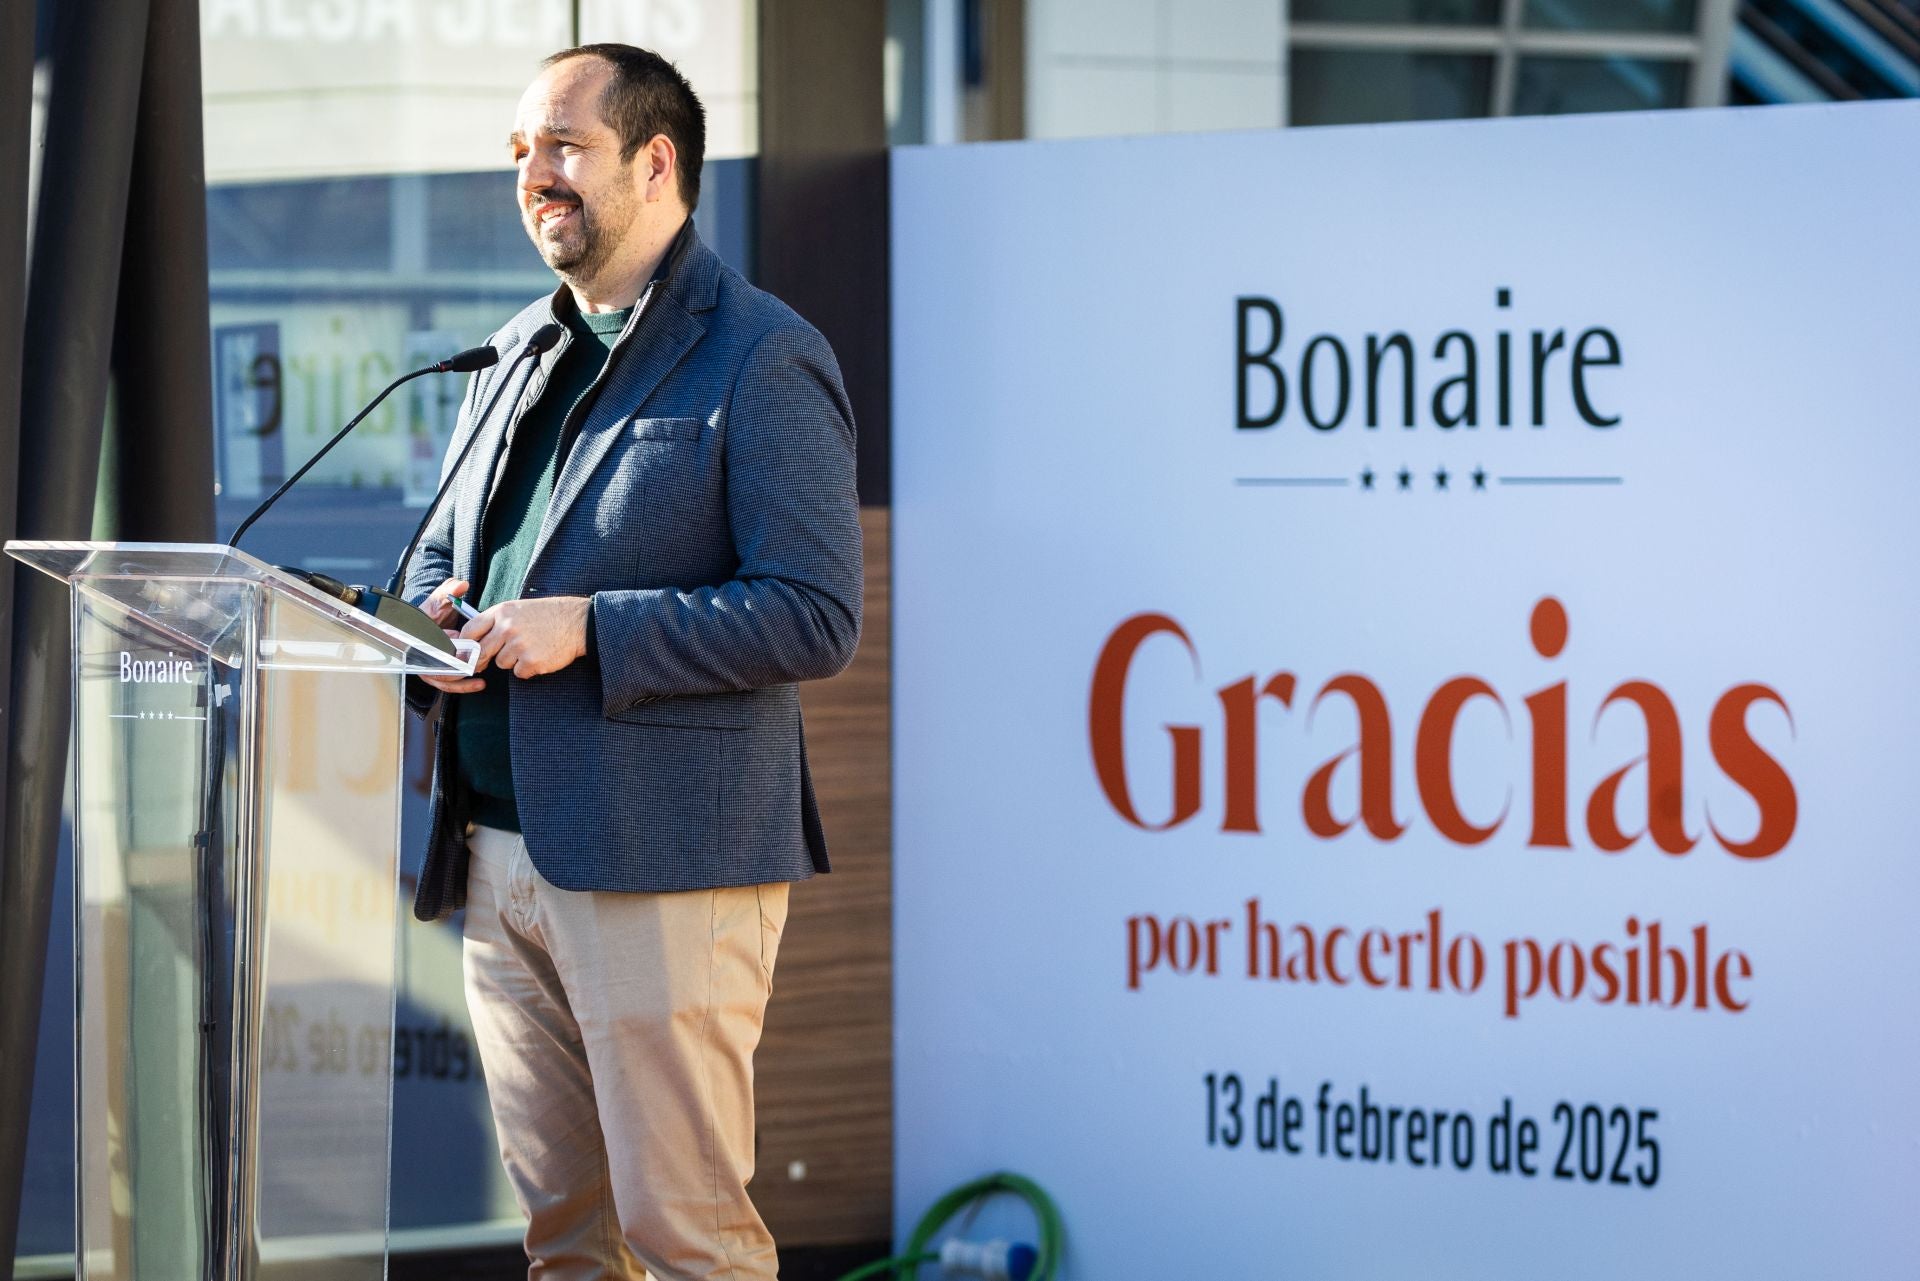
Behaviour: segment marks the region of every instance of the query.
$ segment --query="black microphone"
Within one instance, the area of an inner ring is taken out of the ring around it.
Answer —
[[[468,349],[440,362],[404,374],[389,384],[338,432],[243,520],[228,539],[228,545],[237,547],[240,539],[256,520],[348,434],[393,391],[404,383],[428,374],[448,372],[472,372],[489,367],[499,361],[499,353],[491,345]]]
[[[472,432],[451,466],[447,468],[441,484],[415,529],[384,592],[374,593],[380,596],[396,599],[403,586],[410,563],[420,541],[486,425],[506,388],[512,381],[513,366],[530,357],[538,357],[556,346],[566,334],[562,325],[549,322],[535,331],[516,354],[484,410],[475,418]]]

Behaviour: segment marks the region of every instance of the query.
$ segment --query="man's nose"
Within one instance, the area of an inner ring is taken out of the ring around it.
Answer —
[[[522,160],[520,166],[520,186],[529,193],[538,193],[556,184],[558,179],[558,168],[553,157],[542,151],[532,151]]]

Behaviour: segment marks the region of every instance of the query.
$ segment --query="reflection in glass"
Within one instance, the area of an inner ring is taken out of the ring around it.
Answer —
[[[1294,0],[1289,13],[1290,21],[1298,22],[1398,23],[1460,25],[1497,25],[1500,20],[1501,0]]]
[[[1493,65],[1491,56],[1360,50],[1294,49],[1290,72],[1290,120],[1299,125],[1359,123],[1480,117],[1489,114]]]
[[[926,6],[919,0],[888,0],[886,11],[886,41],[883,64],[887,141],[890,146],[918,144],[926,141]]]
[[[1676,108],[1685,104],[1688,68],[1685,62],[1617,57],[1599,58],[1524,58],[1520,64],[1513,111],[1517,116]]]
[[[81,1274],[94,1281],[149,1275],[203,1276],[217,1254],[202,1228],[200,1209],[224,1187],[224,1153],[199,1142],[202,1109],[229,1096],[228,1051],[216,1026],[203,1026],[202,1010],[222,1000],[223,971],[201,965],[208,944],[197,929],[206,900],[221,893],[224,858],[195,858],[198,832],[222,855],[230,852],[238,826],[231,789],[209,787],[208,779],[222,777],[227,753],[208,751],[213,742],[234,743],[236,757],[245,753],[206,698],[212,667],[190,649],[174,650],[175,639],[150,632],[112,605],[75,594],[75,851],[81,861],[73,915],[77,956],[77,1156]],[[169,680],[122,681],[123,665],[164,663]]]
[[[1525,25],[1531,28],[1562,30],[1685,32],[1695,28],[1697,0],[1526,0]]]
[[[354,177],[212,187],[208,194],[209,263],[212,270],[386,269],[392,264],[388,244],[394,220],[389,181],[378,177]]]

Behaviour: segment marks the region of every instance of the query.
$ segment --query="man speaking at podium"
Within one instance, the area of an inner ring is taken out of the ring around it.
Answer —
[[[774,1278],[775,1245],[745,1190],[754,1165],[752,1070],[791,883],[828,868],[807,762],[796,682],[833,675],[850,661],[859,635],[862,575],[851,412],[831,349],[813,327],[720,262],[695,234],[705,115],[691,87],[665,59],[625,45],[592,45],[554,55],[520,101],[511,137],[521,218],[561,287],[512,319],[493,339],[502,359],[470,385],[457,432],[446,507],[430,524],[405,594],[480,646],[475,678],[428,677],[415,702],[440,706],[430,841],[414,911],[429,920],[465,905],[465,984],[506,1170],[528,1222],[529,1276],[547,1278]]]

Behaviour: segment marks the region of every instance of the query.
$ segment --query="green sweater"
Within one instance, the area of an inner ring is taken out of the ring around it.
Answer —
[[[478,573],[469,598],[482,610],[519,597],[559,470],[563,428],[568,416],[600,374],[631,313],[631,308],[617,312],[571,315],[565,322],[573,338],[562,352],[541,395],[516,426],[503,473],[487,507],[478,560]],[[510,754],[508,682],[516,678],[491,666],[484,672],[485,689],[456,699],[457,760],[473,800],[473,821],[491,827],[520,831]]]

